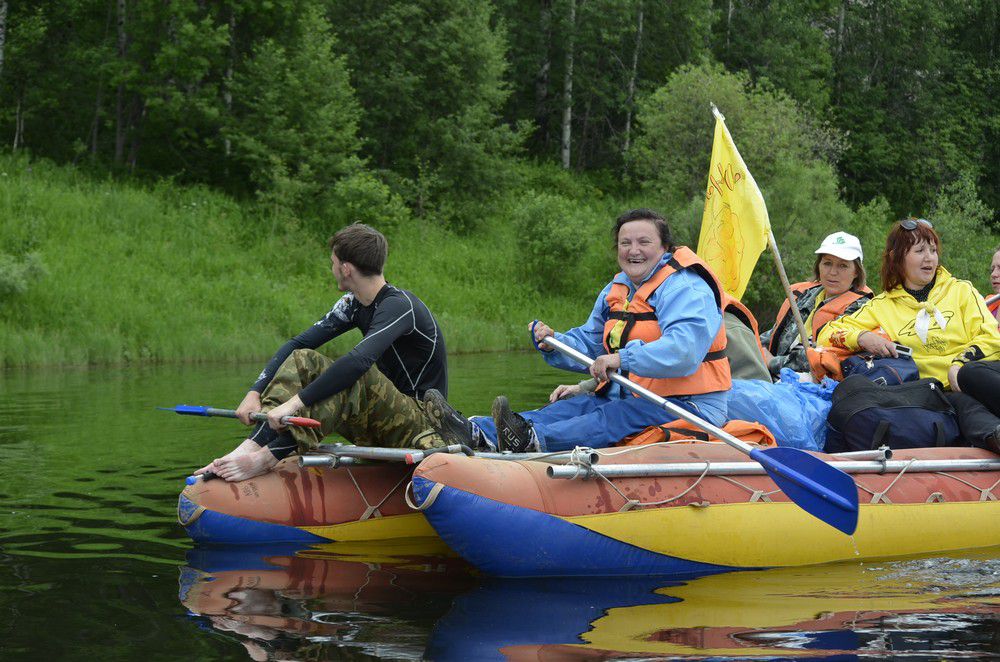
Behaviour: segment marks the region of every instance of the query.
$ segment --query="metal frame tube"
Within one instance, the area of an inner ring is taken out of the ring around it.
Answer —
[[[832,466],[848,474],[885,473],[899,473],[905,469],[907,473],[923,473],[949,471],[962,472],[977,472],[1000,471],[1000,460],[984,459],[969,459],[965,460],[907,460],[830,462]],[[587,468],[569,465],[563,466],[549,466],[546,471],[549,477],[563,479],[584,478],[596,473],[607,478],[698,476],[705,472],[706,462],[686,462],[681,463],[603,465]],[[706,476],[735,475],[766,475],[766,470],[755,462],[711,462]]]

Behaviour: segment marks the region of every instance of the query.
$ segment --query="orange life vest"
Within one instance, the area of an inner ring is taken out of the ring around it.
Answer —
[[[848,307],[860,298],[871,298],[873,292],[867,287],[863,287],[856,290],[852,289],[836,297],[823,301],[812,317],[811,339],[815,341],[820,329],[829,322],[842,316]],[[783,324],[794,323],[790,314],[790,301],[786,298],[781,305],[776,319],[775,330],[770,339],[768,348],[773,354],[777,354],[777,344],[780,338]],[[820,282],[808,281],[794,284],[791,288],[797,299],[799,295],[814,287],[820,286]]]
[[[1000,319],[997,313],[998,309],[1000,309],[1000,299],[999,299],[987,305],[989,311],[993,314],[995,318]]]
[[[628,299],[630,288],[623,283],[613,283],[606,298],[610,310],[603,332],[605,351],[611,354],[631,340],[639,339],[645,342],[652,342],[662,337],[655,311],[647,301],[665,280],[682,269],[690,269],[708,283],[715,296],[716,303],[721,313],[723,301],[723,291],[717,279],[705,263],[690,249],[682,246],[676,248],[670,260],[639,287],[632,299]],[[725,354],[726,340],[724,323],[720,323],[719,329],[707,353],[697,370],[687,377],[655,378],[628,374],[629,379],[663,397],[700,394],[725,390],[731,388],[731,376],[729,362]],[[612,348],[609,339],[615,326],[621,319],[625,322],[618,347]],[[605,385],[598,386],[599,393]]]
[[[722,441],[713,435],[707,433],[682,420],[676,420],[661,425],[651,426],[638,433],[628,436],[615,445],[622,446],[637,446],[663,442],[692,441]],[[727,422],[722,428],[725,432],[747,443],[756,444],[760,446],[776,446],[777,442],[774,435],[767,427],[760,423],[734,419]]]

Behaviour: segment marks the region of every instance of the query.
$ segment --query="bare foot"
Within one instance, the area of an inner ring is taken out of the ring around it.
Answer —
[[[211,470],[217,473],[215,465],[222,460],[230,459],[253,452],[261,448],[256,442],[246,439],[235,449],[226,455],[213,461],[201,468],[195,471],[193,475],[199,475]]]
[[[267,447],[249,453],[217,460],[210,465],[217,475],[229,482],[235,482],[249,479],[264,474],[276,465],[278,461]]]

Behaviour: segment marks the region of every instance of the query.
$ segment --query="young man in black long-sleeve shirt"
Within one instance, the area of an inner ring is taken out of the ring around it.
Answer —
[[[297,448],[315,448],[323,436],[336,432],[358,445],[429,448],[443,444],[418,403],[429,388],[447,393],[447,363],[443,336],[434,316],[417,296],[386,283],[383,272],[388,250],[385,236],[367,225],[355,224],[341,230],[330,239],[332,273],[343,296],[324,317],[277,350],[239,406],[237,414],[246,425],[252,424],[251,414],[266,408],[269,421],[259,424],[238,448],[195,472],[211,471],[229,481],[244,480],[264,473]],[[360,329],[364,338],[349,352],[333,361],[313,350],[354,327]],[[281,417],[297,414],[316,418],[324,424],[319,431],[302,428],[282,428]]]

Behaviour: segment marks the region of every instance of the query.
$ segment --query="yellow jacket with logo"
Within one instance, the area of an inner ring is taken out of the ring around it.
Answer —
[[[948,387],[948,371],[951,365],[974,360],[1000,360],[1000,332],[997,321],[988,310],[983,299],[969,281],[957,279],[939,265],[934,284],[926,302],[919,302],[901,286],[879,294],[854,313],[829,322],[818,335],[818,344],[859,351],[858,338],[863,332],[881,328],[892,340],[910,348],[922,378],[934,377]]]

